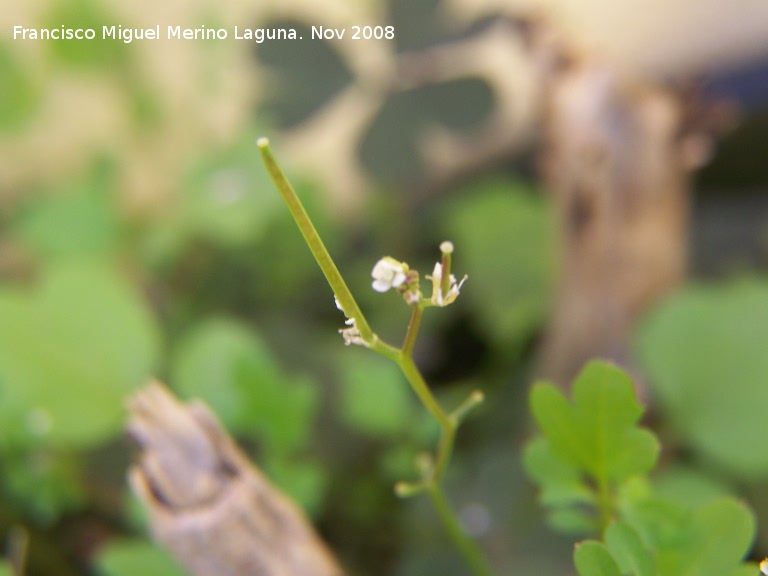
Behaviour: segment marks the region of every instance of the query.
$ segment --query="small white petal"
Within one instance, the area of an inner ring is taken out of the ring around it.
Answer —
[[[375,265],[372,271],[371,275],[374,279],[372,285],[373,289],[379,292],[385,292],[391,288],[395,288],[401,285],[406,280],[407,266],[389,257],[386,257],[379,260]]]

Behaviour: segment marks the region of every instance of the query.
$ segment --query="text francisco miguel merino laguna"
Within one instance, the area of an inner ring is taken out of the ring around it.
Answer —
[[[210,28],[203,26],[196,28],[183,28],[179,26],[167,25],[165,37],[161,35],[161,25],[148,28],[134,28],[124,27],[120,25],[102,26],[100,35],[94,28],[71,28],[63,26],[56,28],[29,28],[17,25],[13,29],[13,40],[94,40],[98,37],[103,40],[112,39],[129,43],[135,40],[157,40],[163,38],[170,40],[225,40],[229,38],[229,30],[222,28]],[[233,40],[250,40],[259,43],[269,40],[286,40],[301,39],[297,34],[296,30],[291,28],[259,28],[253,29],[234,27]],[[313,27],[312,36],[320,38],[324,36],[323,27]]]

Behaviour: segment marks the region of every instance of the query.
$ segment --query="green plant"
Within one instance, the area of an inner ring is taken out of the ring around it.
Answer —
[[[523,459],[528,474],[541,487],[541,499],[553,527],[561,531],[594,537],[577,543],[573,560],[580,576],[742,576],[756,572],[757,565],[743,561],[756,535],[756,521],[749,507],[695,475],[678,474],[676,481],[664,483],[650,476],[657,463],[661,446],[653,432],[637,425],[643,413],[629,375],[610,363],[595,361],[588,364],[574,382],[572,403],[553,383],[536,383],[530,394],[530,408],[542,433],[527,445]],[[396,491],[401,497],[427,492],[446,529],[474,573],[487,576],[493,572],[473,541],[466,535],[446,499],[442,485],[458,426],[468,411],[484,399],[477,390],[452,412],[447,412],[436,399],[413,360],[413,348],[425,308],[446,306],[456,300],[462,285],[451,273],[452,242],[441,243],[442,257],[430,277],[433,292],[428,298],[421,293],[419,273],[389,256],[378,261],[372,272],[374,289],[380,293],[393,289],[400,294],[413,313],[402,346],[396,347],[384,342],[374,333],[321,240],[300,201],[273,156],[266,138],[258,141],[264,163],[334,293],[337,307],[345,314],[347,327],[340,330],[346,344],[362,345],[395,362],[428,412],[440,424],[442,435],[435,456],[425,456],[420,463],[422,478],[416,483],[397,482]]]
[[[398,482],[395,487],[397,494],[404,497],[426,492],[430,498],[446,530],[474,573],[483,576],[491,576],[493,572],[476,545],[462,529],[457,517],[447,501],[442,484],[453,449],[457,429],[468,412],[483,400],[483,392],[475,391],[462,403],[452,411],[446,411],[437,400],[414,361],[413,352],[424,310],[430,307],[444,307],[455,301],[466,278],[458,282],[451,273],[453,244],[445,241],[440,246],[442,258],[435,266],[431,276],[425,277],[432,282],[432,295],[426,298],[420,290],[420,275],[406,264],[389,257],[383,258],[376,263],[372,272],[374,290],[382,293],[394,288],[411,308],[412,314],[402,345],[397,347],[383,341],[371,328],[322,241],[304,207],[273,156],[266,137],[258,141],[264,163],[275,185],[282,196],[314,257],[334,293],[336,305],[345,315],[347,328],[339,330],[346,344],[361,345],[388,358],[396,363],[423,405],[440,425],[442,435],[434,456],[425,455],[419,462],[421,477],[417,482]]]
[[[542,434],[530,442],[525,450],[525,467],[541,489],[541,498],[554,528],[573,533],[590,534],[599,538],[580,542],[574,550],[574,562],[580,576],[745,576],[757,573],[757,566],[742,561],[752,544],[756,530],[754,515],[741,501],[713,490],[702,492],[696,480],[689,477],[676,491],[665,491],[648,476],[658,460],[659,444],[651,432],[637,425],[642,413],[630,378],[618,368],[608,363],[591,362],[574,382],[572,403],[553,384],[537,383],[530,393],[531,410]]]

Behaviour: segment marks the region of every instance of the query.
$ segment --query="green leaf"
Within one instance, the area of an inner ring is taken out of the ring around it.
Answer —
[[[599,542],[589,540],[576,544],[574,552],[574,562],[579,576],[622,576],[619,567],[606,546]]]
[[[211,407],[226,427],[236,433],[249,424],[249,407],[245,400],[250,394],[245,387],[249,384],[240,378],[239,366],[246,362],[253,365],[253,373],[259,373],[259,380],[279,380],[279,375],[270,354],[257,334],[250,328],[232,320],[221,318],[210,318],[189,329],[176,347],[172,358],[171,381],[184,396],[201,398]]]
[[[638,335],[637,344],[638,355],[662,410],[684,440],[700,454],[714,461],[731,472],[745,478],[760,478],[768,474],[768,444],[755,429],[755,423],[763,421],[768,411],[768,356],[765,352],[765,343],[768,339],[768,283],[764,280],[753,279],[716,286],[688,288],[669,300],[650,316]]]
[[[317,388],[312,382],[302,377],[288,378],[281,373],[267,348],[254,330],[235,321],[215,318],[203,322],[193,328],[179,344],[173,356],[172,379],[176,388],[186,396],[199,397],[211,406],[228,428],[237,433],[256,433],[269,450],[285,454],[305,445],[309,438],[318,400]]]
[[[685,539],[690,522],[691,510],[683,504],[670,499],[647,493],[625,501],[621,505],[622,517],[628,521],[639,534],[644,542],[653,549],[673,549],[681,546]]]
[[[690,553],[684,574],[691,576],[719,576],[733,569],[740,563],[751,548],[756,532],[756,524],[754,516],[744,504],[732,498],[723,497],[697,510],[691,520],[691,531],[694,544]]]
[[[623,574],[631,574],[635,576],[654,576],[656,573],[654,559],[651,552],[643,543],[637,532],[626,522],[614,522],[608,528],[605,535],[606,545],[617,562]]]
[[[540,437],[535,439],[528,444],[524,452],[524,466],[529,476],[541,486],[542,490],[540,498],[543,505],[548,506],[558,506],[582,503],[592,503],[594,500],[592,492],[581,480],[581,475],[578,469],[567,462],[554,456],[546,439]]]
[[[569,507],[567,508],[556,508],[547,514],[547,522],[552,529],[562,533],[577,535],[593,534],[600,528],[596,517],[586,511],[577,508]]]
[[[146,380],[154,367],[159,345],[158,329],[146,305],[122,276],[107,266],[69,263],[51,266],[33,289],[26,292],[8,287],[0,290],[0,395],[13,396],[17,408],[37,415],[36,419],[44,423],[35,427],[38,433],[59,446],[86,447],[104,441],[121,430],[124,419],[123,399]]]
[[[0,561],[0,576],[14,576],[12,568],[10,564],[6,562],[2,561]]]
[[[115,207],[112,203],[110,196],[105,190],[109,186],[100,170],[96,170],[91,179],[65,190],[60,190],[48,196],[36,200],[26,207],[13,226],[13,234],[35,254],[43,259],[50,260],[65,257],[75,257],[79,258],[105,255],[116,248],[120,231]]]
[[[373,436],[387,436],[403,430],[413,421],[414,407],[410,389],[396,365],[385,358],[369,354],[361,354],[350,351],[343,356],[340,396],[341,417],[346,424],[358,431]]]
[[[145,541],[121,539],[111,541],[99,550],[96,556],[95,563],[101,576],[135,576],[140,574],[144,576],[186,576],[187,572],[183,570],[172,556],[167,552]]]
[[[714,576],[726,574],[738,567],[752,546],[756,528],[754,516],[744,504],[730,497],[720,497],[694,510],[672,500],[655,496],[650,496],[627,505],[623,510],[625,518],[641,536],[642,540],[656,551],[658,576]]]
[[[728,487],[718,481],[710,475],[679,465],[666,466],[662,472],[654,477],[653,485],[656,493],[660,496],[669,498],[694,508],[702,506],[721,496],[728,495],[730,491]]]
[[[448,204],[442,217],[445,238],[451,239],[457,247],[455,265],[457,273],[467,273],[471,279],[461,297],[462,301],[470,302],[479,316],[478,320],[490,336],[490,340],[505,348],[527,337],[542,324],[549,310],[555,272],[556,255],[553,217],[543,196],[536,191],[528,189],[518,181],[498,178],[473,184]]]
[[[530,398],[531,408],[535,418],[550,446],[554,455],[592,476],[599,482],[615,481],[620,483],[634,475],[647,472],[654,466],[659,450],[657,441],[649,431],[637,428],[636,424],[643,410],[635,398],[633,385],[628,376],[617,367],[603,362],[592,362],[585,367],[573,385],[573,404],[569,403],[560,390],[552,384],[540,383],[534,386]]]

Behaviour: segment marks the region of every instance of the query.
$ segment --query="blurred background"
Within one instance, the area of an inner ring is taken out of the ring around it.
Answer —
[[[592,1],[548,0],[287,0],[279,3],[68,0],[9,0],[0,9],[0,539],[10,557],[21,526],[29,536],[27,575],[184,574],[146,535],[146,521],[125,485],[133,448],[123,435],[125,399],[152,374],[168,382],[182,398],[202,397],[270,477],[304,507],[351,574],[411,576],[466,573],[426,501],[395,498],[393,482],[414,477],[414,458],[433,445],[437,432],[394,367],[361,349],[345,348],[336,332],[344,324],[330,291],[260,163],[254,139],[267,135],[375,331],[389,341],[400,342],[410,313],[397,296],[370,291],[370,269],[387,254],[429,274],[445,238],[455,242],[454,271],[470,278],[455,306],[427,313],[415,355],[445,405],[457,404],[471,389],[482,388],[488,401],[461,429],[447,489],[468,531],[480,540],[501,574],[571,573],[572,539],[549,528],[520,466],[521,447],[531,432],[525,399],[530,382],[541,374],[566,385],[587,357],[606,356],[632,369],[664,449],[657,480],[661,488],[739,493],[756,508],[761,529],[754,556],[768,554],[768,450],[762,423],[768,411],[768,145],[768,4],[761,0]],[[94,27],[227,27],[227,41],[13,41],[13,27]],[[305,40],[256,42],[232,39],[233,27],[294,28]],[[395,39],[352,41],[352,25],[394,26]],[[312,25],[348,28],[341,41],[309,40]]]

